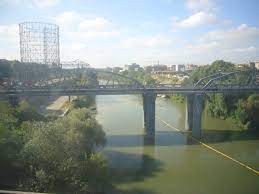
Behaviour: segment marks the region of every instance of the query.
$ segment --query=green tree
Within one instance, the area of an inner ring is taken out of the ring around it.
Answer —
[[[73,108],[88,108],[95,105],[95,96],[85,96],[81,97],[78,97],[71,102],[72,109]]]
[[[1,79],[6,78],[11,76],[12,72],[13,71],[9,61],[1,59],[0,62],[0,82],[1,80]]]
[[[241,94],[207,94],[207,98],[206,109],[209,115],[220,118],[224,119],[232,117],[237,125],[242,128],[249,129],[255,129],[259,127],[258,119],[259,115],[258,96],[250,93],[243,93]],[[207,76],[222,72],[230,72],[244,70],[253,70],[252,68],[248,67],[241,68],[237,68],[233,63],[222,61],[224,60],[218,60],[209,65],[201,66],[191,73],[190,78],[184,83],[186,84],[193,85],[200,79]],[[219,81],[219,84],[232,84],[230,83],[239,84],[245,84],[249,81],[248,77],[249,71],[244,72],[238,76],[234,76],[224,80],[224,79]]]
[[[253,94],[251,95],[247,98],[246,109],[246,113],[248,113],[249,120],[250,124],[249,128],[252,129],[258,129],[259,123],[259,119],[258,121],[259,115],[259,95],[257,94]]]
[[[7,102],[0,102],[0,173],[0,185],[10,184],[11,181],[12,183],[16,181],[17,173],[18,161],[17,163],[18,158],[19,150],[20,152],[22,146],[22,142],[19,135],[19,131],[17,129],[18,125],[17,120],[15,116],[15,109]]]
[[[45,120],[44,116],[38,113],[35,108],[31,107],[27,101],[23,100],[24,101],[20,101],[17,108],[16,109],[16,116],[21,124],[22,122],[27,121],[34,121],[32,120],[39,121],[43,121]]]
[[[26,177],[23,182],[22,186],[37,191],[48,191],[59,190],[66,185],[68,186],[64,189],[69,190],[87,192],[92,192],[103,191],[104,187],[108,185],[107,170],[106,161],[100,154],[96,153],[96,148],[105,144],[105,135],[101,127],[96,121],[92,112],[86,109],[75,109],[69,113],[66,117],[60,118],[52,122],[28,122],[23,125],[25,144],[21,154],[22,159],[26,170]]]

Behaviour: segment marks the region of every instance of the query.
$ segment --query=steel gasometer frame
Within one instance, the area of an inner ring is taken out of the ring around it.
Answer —
[[[19,24],[20,46],[20,50],[21,62],[28,63],[34,63],[45,64],[50,66],[55,65],[60,65],[60,57],[59,34],[59,26],[55,24],[46,23],[38,22],[24,22]]]

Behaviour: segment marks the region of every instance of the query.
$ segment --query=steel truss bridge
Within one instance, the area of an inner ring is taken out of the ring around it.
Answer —
[[[224,73],[218,73],[202,78],[195,85],[165,84],[159,84],[145,85],[133,78],[117,73],[95,69],[81,67],[83,68],[66,69],[56,68],[52,68],[39,72],[26,72],[16,73],[11,79],[5,80],[0,83],[0,95],[37,96],[60,95],[75,95],[75,96],[92,94],[97,95],[113,95],[136,94],[152,93],[157,94],[162,94],[181,93],[185,94],[206,93],[221,93],[244,92],[254,92],[259,91],[259,70],[249,70]]]
[[[52,95],[69,96],[92,95],[114,95],[137,94],[142,94],[143,98],[144,122],[144,127],[146,130],[147,137],[154,138],[155,130],[155,102],[157,94],[166,94],[179,93],[186,94],[186,107],[185,130],[192,130],[192,135],[197,138],[201,138],[201,122],[204,105],[204,94],[209,93],[259,92],[259,71],[255,69],[251,70],[222,73],[220,72],[203,78],[197,81],[197,83],[193,85],[175,85],[161,84],[145,85],[135,79],[121,74],[83,67],[79,68],[69,69],[63,69],[59,67],[53,68],[43,68],[39,71],[32,70],[18,72],[10,78],[0,80],[0,97],[6,97],[15,98],[21,96],[48,96]]]

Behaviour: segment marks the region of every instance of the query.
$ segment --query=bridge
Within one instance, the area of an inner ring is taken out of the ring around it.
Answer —
[[[36,71],[29,71],[17,73],[10,78],[1,82],[0,87],[0,96],[12,97],[27,96],[46,96],[55,95],[66,96],[95,95],[118,95],[139,94],[143,95],[144,125],[148,137],[154,137],[155,133],[155,102],[157,94],[174,94],[176,93],[185,94],[186,98],[186,114],[185,129],[192,131],[192,136],[199,138],[201,137],[201,120],[204,107],[204,100],[207,93],[224,93],[259,92],[259,71],[255,69],[242,71],[229,72],[225,73],[221,72],[205,77],[197,81],[195,85],[187,84],[183,85],[175,84],[158,84],[146,85],[135,79],[122,74],[101,70],[82,67],[74,69],[70,69],[54,68],[46,69],[40,72]]]

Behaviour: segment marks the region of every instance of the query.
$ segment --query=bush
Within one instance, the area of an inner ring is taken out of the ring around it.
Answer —
[[[95,96],[85,96],[81,97],[78,97],[72,101],[71,105],[72,109],[81,108],[88,108],[94,105],[95,105]]]
[[[170,97],[171,101],[179,103],[184,103],[185,98],[184,95],[180,94],[172,94]]]

